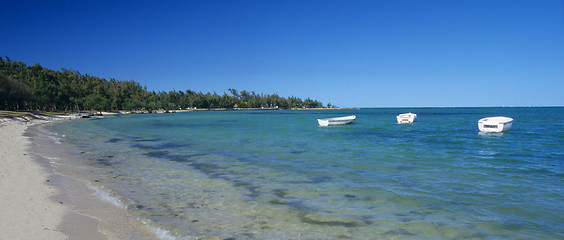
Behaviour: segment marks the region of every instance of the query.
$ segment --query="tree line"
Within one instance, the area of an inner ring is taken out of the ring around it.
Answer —
[[[9,110],[71,111],[92,110],[104,111],[119,110],[168,110],[196,108],[200,109],[219,108],[231,109],[240,108],[277,108],[281,109],[298,108],[320,108],[325,107],[321,102],[309,98],[303,99],[296,97],[281,97],[276,94],[258,94],[252,91],[229,89],[229,93],[221,94],[196,92],[191,90],[179,91],[150,91],[133,80],[125,81],[119,81],[112,78],[108,80],[93,76],[69,69],[53,70],[42,67],[38,63],[28,66],[22,62],[0,57],[0,109]],[[326,107],[335,107],[328,103]]]

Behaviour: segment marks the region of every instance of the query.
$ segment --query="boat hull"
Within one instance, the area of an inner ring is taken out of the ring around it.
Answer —
[[[491,117],[480,119],[478,122],[478,127],[481,132],[486,132],[484,133],[491,132],[502,132],[507,131],[511,129],[513,122],[513,118],[503,117],[499,116],[501,117]]]
[[[398,124],[409,123],[413,123],[415,118],[417,117],[417,114],[411,113],[406,113],[402,114],[398,114],[400,115],[396,116],[397,122]]]
[[[343,125],[355,123],[354,122],[357,116],[353,115],[352,116],[348,116],[342,117],[333,118],[317,119],[319,125],[322,126],[326,126]]]

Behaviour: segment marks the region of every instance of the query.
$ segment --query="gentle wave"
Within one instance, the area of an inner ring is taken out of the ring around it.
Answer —
[[[201,239],[198,237],[192,237],[184,236],[180,236],[177,234],[173,234],[169,231],[158,227],[150,227],[157,237],[162,240],[194,240]]]
[[[105,186],[98,186],[93,184],[89,182],[88,184],[87,182],[87,186],[95,191],[92,195],[93,196],[105,201],[107,201],[118,207],[125,209],[127,209],[127,205],[122,202],[118,197],[113,196],[107,191],[103,190]]]

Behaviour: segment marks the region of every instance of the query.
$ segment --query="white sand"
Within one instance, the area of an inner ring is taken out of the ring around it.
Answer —
[[[47,169],[39,165],[27,151],[29,140],[23,134],[26,128],[31,124],[42,122],[38,120],[26,122],[12,120],[8,121],[2,120],[0,124],[0,240],[27,239],[47,240],[70,239],[58,227],[71,206],[60,203],[57,199],[58,190],[48,184],[50,174]]]

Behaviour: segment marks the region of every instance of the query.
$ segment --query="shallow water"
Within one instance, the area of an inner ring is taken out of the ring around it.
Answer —
[[[45,130],[58,134],[56,139],[79,156],[72,157],[72,164],[81,169],[80,177],[108,193],[109,198],[127,208],[130,214],[166,233],[166,237],[180,239],[210,238],[233,239],[564,239],[564,108],[434,108],[392,109],[381,109],[263,111],[193,112],[171,114],[127,115],[46,125]],[[515,118],[512,130],[501,134],[479,134],[476,123],[480,118],[500,115]],[[319,128],[315,119],[356,114],[358,120],[352,125]],[[409,111],[417,113],[416,123],[396,125],[395,115]]]

